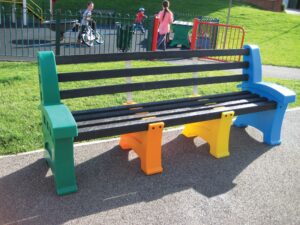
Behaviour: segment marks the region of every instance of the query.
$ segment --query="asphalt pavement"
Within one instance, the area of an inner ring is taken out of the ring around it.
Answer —
[[[284,79],[300,79],[300,68],[286,67],[267,65],[262,65],[262,73],[263,77],[279,78]],[[167,60],[168,63],[176,65],[182,65],[199,64],[216,63],[216,61],[203,59],[199,60],[183,59],[179,59],[181,60]],[[238,69],[234,70],[229,70],[229,72],[234,73],[238,72],[241,70]]]
[[[4,28],[0,26],[0,60],[14,60],[19,61],[23,60],[26,61],[35,60],[38,51],[52,51],[56,52],[56,33],[47,28],[43,27],[29,28],[30,27],[16,29],[8,27]],[[64,34],[64,38],[60,43],[60,55],[64,56],[73,55],[86,55],[91,54],[114,53],[122,52],[117,47],[117,31],[116,27],[100,27],[96,30],[103,35],[104,43],[100,44],[94,43],[94,46],[90,47],[84,44],[77,44],[77,40],[78,32],[66,31]],[[132,35],[131,50],[137,52],[143,52],[147,50],[148,40],[147,41],[148,29],[144,34],[139,31],[137,31]]]
[[[41,151],[0,158],[0,224],[74,224],[78,225],[83,224],[160,224],[198,224],[270,224],[274,225],[291,224],[300,224],[300,114],[298,109],[287,112],[283,125],[282,136],[282,144],[274,147],[263,144],[261,133],[252,128],[241,129],[233,127],[230,139],[230,158],[216,159],[209,155],[209,145],[199,138],[188,139],[180,135],[180,129],[165,132],[163,138],[163,166],[164,170],[162,174],[147,176],[141,172],[139,160],[133,152],[124,152],[119,148],[117,139],[77,145],[75,149],[76,173],[79,189],[77,193],[62,197],[56,196],[52,176],[46,165]]]

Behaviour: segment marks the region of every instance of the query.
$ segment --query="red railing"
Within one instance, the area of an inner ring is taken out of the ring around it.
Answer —
[[[243,28],[239,26],[229,25],[212,22],[202,22],[198,19],[194,19],[194,23],[191,38],[191,50],[200,49],[233,49],[242,48],[244,43],[245,36],[245,32]],[[211,59],[222,61],[240,61],[242,56],[222,56],[220,57],[211,57]]]

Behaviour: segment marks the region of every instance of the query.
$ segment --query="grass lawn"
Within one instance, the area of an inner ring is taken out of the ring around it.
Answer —
[[[36,63],[12,63],[2,62],[0,65],[1,74],[0,79],[0,144],[0,154],[8,154],[28,151],[37,149],[42,147],[41,117],[38,108],[40,102],[39,93],[37,69]],[[126,98],[125,94],[119,94],[114,97],[110,96],[87,98],[80,98],[75,101],[71,99],[65,102],[72,110],[97,107],[102,107],[122,104]],[[150,101],[154,99],[158,100],[189,96],[192,91],[192,87],[171,89],[165,92],[158,90],[152,92],[134,93],[134,100],[138,102]],[[97,63],[99,64],[75,65],[59,66],[58,69],[61,72],[76,70],[89,70],[115,68],[123,68],[125,63]],[[230,84],[224,84],[199,86],[199,94],[209,94],[233,91],[237,90],[234,83]],[[265,80],[281,84],[297,92],[297,96],[300,92],[300,80],[265,79]],[[160,62],[133,62],[133,67],[155,66],[166,63]],[[100,81],[82,82],[81,85],[97,85]],[[165,75],[161,79],[169,79],[180,75]],[[76,84],[64,84],[62,88],[76,87]],[[145,80],[150,81],[153,77],[135,79],[134,81]],[[291,107],[299,106],[300,102],[299,97],[296,102]],[[109,84],[111,80],[104,80],[100,84]],[[191,77],[191,74],[184,74],[179,77]],[[200,76],[209,76],[209,73],[200,73]],[[119,82],[124,82],[124,79],[119,79]]]
[[[231,16],[230,24],[242,26],[246,32],[246,38],[245,43],[250,44],[255,44],[259,45],[262,51],[263,60],[263,64],[268,64],[281,66],[300,67],[300,16],[290,15],[283,13],[272,12],[258,9],[249,5],[234,1]],[[196,15],[219,17],[222,23],[226,23],[228,5],[228,1],[220,0],[203,0],[199,1],[191,0],[171,0],[171,8],[175,13],[184,12],[191,14],[186,16],[186,20],[191,20]],[[136,10],[140,7],[145,7],[147,15],[151,15],[161,9],[161,0],[116,0],[112,1],[100,0],[94,0],[96,9],[112,9],[118,12],[122,12],[135,14]],[[75,11],[85,8],[87,0],[69,0],[67,1],[57,1],[57,8],[68,9]]]

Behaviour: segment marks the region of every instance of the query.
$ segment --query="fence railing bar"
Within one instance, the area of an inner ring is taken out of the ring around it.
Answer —
[[[10,45],[12,45],[12,20],[10,15],[8,16],[9,30],[9,35],[10,41],[9,39],[10,43],[9,41]],[[13,51],[12,48],[10,49],[11,55],[13,55]]]
[[[6,28],[6,24],[5,13],[3,17],[4,32],[4,41],[5,53],[4,53],[6,56],[7,52],[7,47],[5,43],[6,43],[6,35],[7,29]]]

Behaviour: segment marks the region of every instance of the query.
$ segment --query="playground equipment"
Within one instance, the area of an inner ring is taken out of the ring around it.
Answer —
[[[174,37],[170,44],[170,47],[174,47],[175,46],[180,45],[183,47],[190,48],[190,42],[189,44],[188,34],[191,29],[192,31],[193,23],[184,21],[174,21],[172,25],[172,31],[174,35]]]
[[[41,21],[43,22],[44,18],[43,17],[43,11],[42,9],[35,1],[31,0],[0,0],[0,3],[4,3],[17,4],[22,5],[23,11],[23,19],[25,27],[27,24],[27,10],[33,14],[35,16]]]
[[[42,126],[44,137],[45,156],[54,176],[57,193],[63,195],[77,191],[75,172],[73,146],[74,141],[80,141],[121,134],[120,147],[124,150],[132,149],[139,155],[142,170],[148,175],[162,172],[161,153],[162,128],[177,125],[186,125],[182,133],[187,137],[201,136],[210,144],[210,153],[217,158],[229,156],[229,144],[230,128],[233,117],[238,116],[233,125],[240,127],[250,125],[263,132],[265,144],[276,145],[281,143],[280,135],[282,122],[288,104],[295,101],[295,93],[279,85],[262,82],[262,74],[260,52],[258,46],[246,46],[242,49],[177,51],[127,53],[74,56],[54,56],[53,52],[39,52],[38,58],[40,91],[41,95]],[[141,104],[135,103],[104,108],[89,109],[71,112],[61,100],[104,95],[137,91],[151,91],[157,89],[165,89],[161,93],[165,93],[170,88],[233,82],[241,82],[240,87],[242,91],[202,96],[186,97],[161,101],[146,102]],[[228,56],[244,55],[243,62],[210,63],[198,65],[162,66],[158,67],[117,69],[111,70],[61,73],[57,74],[56,64],[69,64],[128,61],[134,60],[175,59],[202,57]],[[150,76],[158,80],[126,84],[115,83],[107,86],[79,87],[80,83],[73,89],[59,89],[59,82],[75,82],[82,81],[121,78],[132,76]],[[159,80],[160,75],[167,74],[226,70],[243,69],[243,73],[239,75],[219,75],[207,77],[187,78],[174,78],[170,80]]]
[[[245,33],[244,29],[239,26],[220,24],[218,19],[212,18],[199,17],[194,19],[193,23],[188,22],[184,21],[174,21],[172,27],[174,34],[174,38],[170,44],[171,47],[179,44],[192,50],[199,49],[235,49],[240,48],[244,45]],[[157,51],[157,43],[159,19],[155,16],[153,24],[152,51]],[[210,57],[210,59],[218,60],[223,61],[240,61],[242,56],[219,56],[217,57]]]
[[[235,49],[240,48],[244,45],[245,33],[244,29],[239,26],[229,25],[212,22],[201,21],[198,17],[194,19],[192,34],[191,37],[191,50],[200,49]],[[212,57],[212,59],[224,61],[240,61],[241,57],[239,56],[219,56],[217,57]]]
[[[179,45],[186,48],[190,48],[191,38],[190,39],[190,34],[192,30],[194,24],[192,22],[182,21],[174,21],[172,25],[172,28],[173,38],[170,44],[170,47],[173,47]],[[199,16],[199,21],[204,22],[208,22],[219,23],[219,19],[206,16]],[[217,31],[216,34],[217,36]]]

